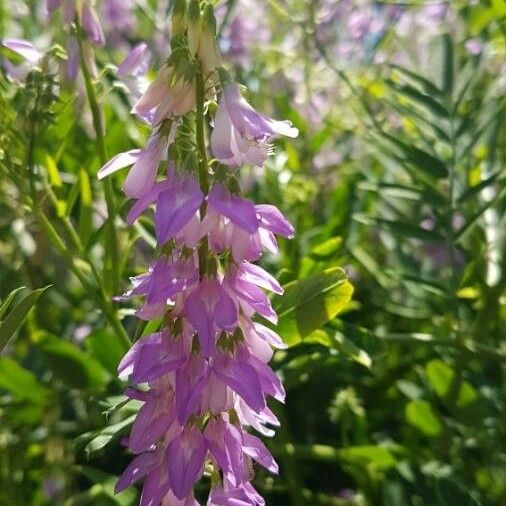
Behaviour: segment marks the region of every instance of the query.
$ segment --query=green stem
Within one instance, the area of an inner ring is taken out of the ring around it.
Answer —
[[[110,280],[110,293],[117,293],[119,288],[120,272],[119,249],[117,232],[115,226],[115,219],[117,212],[115,204],[112,181],[109,177],[104,180],[104,189],[108,215],[107,221],[106,248],[106,258],[104,262],[104,270],[106,274],[106,280]],[[96,137],[96,143],[100,164],[103,165],[107,162],[107,155],[104,137],[104,131],[102,123],[99,105],[89,70],[84,57],[82,28],[77,24],[77,37],[79,49],[80,60],[80,64],[84,79],[86,92],[92,115],[92,119]]]
[[[209,193],[210,186],[208,166],[206,150],[205,135],[205,117],[204,113],[205,93],[203,74],[199,71],[196,76],[196,93],[197,97],[196,118],[196,138],[198,162],[199,184],[202,192],[206,195]],[[199,274],[201,279],[206,274],[207,270],[208,244],[205,238],[201,242],[199,248]],[[201,219],[205,215],[206,209],[206,201],[201,206]]]
[[[126,350],[130,345],[130,341],[127,333],[117,318],[116,313],[107,296],[100,282],[100,278],[93,264],[85,253],[78,235],[67,217],[58,219],[69,236],[77,253],[88,265],[95,278],[98,287],[98,291],[86,278],[76,265],[65,244],[54,230],[51,224],[43,212],[40,208],[35,181],[34,164],[34,154],[36,134],[36,118],[39,102],[39,95],[37,95],[34,107],[30,119],[30,125],[26,156],[26,164],[29,174],[29,180],[30,194],[32,206],[36,218],[43,229],[50,228],[48,235],[56,250],[60,252],[71,270],[79,280],[87,292],[95,298],[101,307],[107,319],[115,331],[125,344]],[[57,201],[52,189],[48,194],[55,210],[57,206]]]
[[[210,189],[208,166],[205,141],[205,122],[204,111],[205,93],[203,76],[201,72],[198,72],[196,78],[197,109],[196,124],[196,136],[198,155],[199,179],[200,188],[206,196],[209,192],[209,187]]]

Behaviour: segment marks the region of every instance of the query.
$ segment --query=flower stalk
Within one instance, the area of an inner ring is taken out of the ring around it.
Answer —
[[[278,466],[264,444],[252,431],[271,436],[279,422],[266,403],[270,396],[283,403],[285,394],[281,382],[268,365],[274,349],[286,347],[276,332],[254,320],[256,313],[274,324],[278,318],[265,291],[281,294],[284,290],[270,274],[256,264],[265,249],[275,254],[278,250],[276,236],[293,237],[293,227],[274,205],[257,205],[241,196],[236,169],[245,162],[261,165],[272,151],[270,140],[277,135],[297,136],[297,131],[288,121],[276,121],[254,110],[244,99],[230,78],[219,83],[222,90],[210,139],[210,148],[225,172],[216,180],[209,169],[206,141],[206,96],[214,91],[220,75],[224,76],[216,38],[216,26],[212,4],[191,2],[189,24],[186,0],[174,4],[172,51],[166,64],[132,110],[153,128],[148,147],[119,154],[103,166],[98,177],[106,177],[124,166],[133,165],[123,187],[127,195],[136,199],[127,218],[131,224],[153,204],[158,253],[147,272],[132,279],[132,288],[117,300],[140,296],[145,300],[136,313],[140,320],[163,322],[155,332],[140,337],[118,365],[119,376],[131,383],[125,395],[143,403],[130,431],[128,446],[135,456],[117,483],[118,492],[140,479],[145,479],[140,505],[197,505],[192,488],[205,473],[212,477],[208,506],[237,502],[261,506],[264,501],[251,484],[254,462],[277,474]],[[162,161],[167,174],[157,175]],[[191,144],[187,143],[189,130],[193,128]]]

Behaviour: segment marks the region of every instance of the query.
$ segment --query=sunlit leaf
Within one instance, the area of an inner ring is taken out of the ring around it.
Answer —
[[[410,401],[406,407],[405,414],[407,422],[414,426],[427,436],[434,437],[440,435],[442,429],[442,425],[438,415],[437,414],[430,403],[424,400],[418,399]]]
[[[20,399],[26,399],[38,404],[45,404],[52,393],[46,387],[42,385],[34,374],[23,367],[11,358],[5,357],[0,357],[0,388],[8,391]]]
[[[23,324],[29,312],[34,306],[42,294],[49,286],[44,288],[38,289],[31,292],[20,300],[16,306],[12,310],[0,323],[0,351],[4,348],[14,334]]]
[[[353,291],[352,285],[347,281],[346,275],[342,269],[333,268],[307,278],[292,282],[285,286],[285,292],[283,296],[276,299],[274,305],[279,317],[279,324],[278,331],[286,342],[291,345],[296,344],[336,316],[350,302]]]

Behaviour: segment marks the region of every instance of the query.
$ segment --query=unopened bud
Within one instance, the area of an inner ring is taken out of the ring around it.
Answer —
[[[186,31],[187,25],[187,5],[186,0],[174,0],[173,7],[172,16],[171,33],[171,37],[176,37],[184,35]]]
[[[193,57],[197,52],[201,32],[200,15],[200,4],[199,0],[190,0],[188,12],[188,16],[189,20],[188,25],[188,46],[190,51]]]
[[[201,26],[201,32],[198,50],[198,57],[201,63],[204,74],[208,74],[221,66],[221,58],[217,42],[216,33],[216,22],[213,8],[211,4],[206,4],[203,11]]]

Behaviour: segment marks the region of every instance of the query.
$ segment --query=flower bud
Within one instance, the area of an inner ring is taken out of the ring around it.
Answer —
[[[203,11],[201,26],[201,32],[198,50],[198,57],[201,63],[204,74],[208,74],[217,68],[221,66],[221,58],[217,42],[216,33],[216,22],[213,8],[211,4],[206,4]]]
[[[101,26],[96,12],[92,5],[88,3],[84,3],[82,7],[81,18],[82,26],[89,40],[96,45],[103,46],[105,41],[103,31]]]
[[[172,16],[171,37],[178,37],[184,35],[186,31],[187,25],[187,7],[186,0],[174,0]]]
[[[200,5],[199,0],[190,0],[189,7],[188,40],[188,45],[190,52],[193,57],[197,52],[201,32],[200,11]]]

